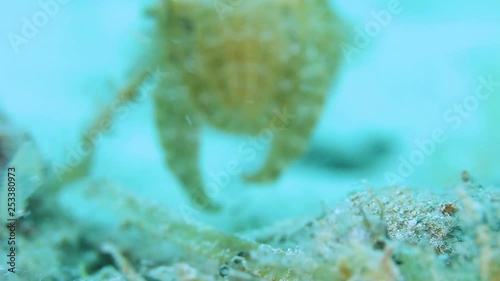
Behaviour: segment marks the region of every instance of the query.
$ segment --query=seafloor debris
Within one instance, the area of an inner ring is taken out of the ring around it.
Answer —
[[[42,183],[44,171],[42,158],[36,146],[27,133],[20,129],[0,113],[0,207],[0,220],[5,222],[8,218],[12,219],[16,219],[26,214],[27,199]],[[7,206],[13,207],[10,210]],[[4,231],[3,227],[0,232]]]
[[[3,170],[8,164],[20,145],[23,139],[23,132],[16,127],[9,119],[0,112],[0,168]]]
[[[36,216],[30,230],[20,233],[19,241],[22,246],[18,265],[24,272],[58,280],[125,280],[133,275],[136,280],[183,281],[220,280],[222,274],[227,280],[301,280],[328,281],[391,280],[420,281],[463,280],[500,281],[500,190],[496,187],[484,187],[468,182],[459,184],[456,188],[437,194],[405,187],[397,187],[357,192],[344,202],[324,211],[319,217],[290,222],[288,228],[286,222],[264,230],[258,230],[238,236],[224,233],[209,227],[187,222],[161,207],[125,193],[121,188],[106,182],[82,183],[64,189],[72,190],[94,210],[99,210],[99,216],[91,217],[63,212],[59,205],[53,204],[50,212],[43,213],[48,219],[42,219],[36,204],[31,210],[32,215],[24,219],[24,225]],[[6,280],[17,280],[13,274],[6,274]],[[33,200],[46,194],[38,192],[33,195]],[[58,227],[66,224],[72,227]]]

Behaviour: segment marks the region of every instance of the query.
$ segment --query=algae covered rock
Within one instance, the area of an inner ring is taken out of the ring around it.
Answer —
[[[126,192],[122,187],[107,181],[86,180],[58,189],[51,188],[52,181],[43,185],[30,196],[30,214],[19,218],[19,230],[16,238],[20,246],[18,270],[14,273],[0,269],[6,280],[34,280],[46,278],[57,280],[130,280],[134,281],[165,280],[193,281],[236,280],[386,281],[450,280],[467,281],[471,280],[498,281],[500,265],[500,189],[495,186],[482,186],[466,178],[453,189],[443,190],[437,193],[400,186],[357,191],[345,200],[323,210],[317,217],[297,218],[263,229],[257,229],[247,233],[226,233],[196,222],[158,205]],[[80,215],[74,202],[70,205],[61,204],[59,198],[66,192],[83,201],[77,204],[88,212]],[[47,193],[43,190],[57,190],[63,194]],[[9,251],[5,244],[1,251]]]
[[[342,202],[328,209],[316,218],[295,219],[269,228],[233,236],[209,227],[186,221],[162,208],[125,194],[112,186],[96,190],[94,185],[86,194],[93,194],[88,200],[97,200],[103,207],[121,218],[129,229],[138,230],[150,239],[139,246],[144,251],[166,243],[179,246],[178,255],[185,264],[175,270],[151,267],[141,269],[138,263],[131,263],[143,276],[152,272],[160,275],[185,269],[187,276],[205,276],[208,280],[222,276],[230,280],[386,280],[482,280],[497,281],[500,233],[499,199],[500,193],[497,187],[484,187],[471,182],[465,182],[453,189],[436,194],[407,187],[395,187],[357,192]],[[146,258],[125,243],[117,246],[127,248],[135,254],[129,258],[139,261]],[[115,198],[116,208],[107,204],[108,198]],[[168,262],[162,266],[173,266]]]

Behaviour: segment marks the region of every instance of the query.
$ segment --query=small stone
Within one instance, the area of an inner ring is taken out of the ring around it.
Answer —
[[[220,267],[219,271],[219,275],[223,277],[227,277],[229,274],[229,270],[230,270],[228,266],[226,265],[224,265]]]

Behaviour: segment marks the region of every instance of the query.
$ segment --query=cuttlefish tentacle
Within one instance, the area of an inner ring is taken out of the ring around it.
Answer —
[[[176,83],[168,83],[169,79],[165,79],[153,94],[154,98],[156,123],[159,129],[158,131],[161,143],[166,153],[166,163],[175,175],[196,208],[210,211],[214,211],[220,208],[217,204],[213,203],[205,191],[199,167],[199,153],[200,147],[199,142],[201,121],[196,112],[189,103],[182,99],[187,99],[187,89],[179,86],[175,88]]]
[[[272,142],[270,147],[270,151],[264,163],[257,171],[252,174],[247,174],[243,175],[243,179],[248,182],[261,183],[275,181],[289,165],[302,155],[308,147],[309,139],[321,113],[324,101],[324,95],[311,93],[312,94],[302,93],[306,96],[312,96],[312,98],[304,99],[292,99],[281,108],[274,110],[275,114],[275,118],[270,122],[270,126],[272,134]]]

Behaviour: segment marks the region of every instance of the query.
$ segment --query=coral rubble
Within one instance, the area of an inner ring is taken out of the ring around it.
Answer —
[[[354,193],[343,202],[326,209],[317,217],[283,222],[276,226],[237,235],[224,233],[190,221],[160,206],[137,198],[112,183],[86,181],[66,188],[88,203],[87,209],[98,210],[99,218],[83,217],[65,211],[61,204],[53,204],[50,210],[38,210],[39,204],[32,204],[31,215],[20,219],[20,263],[21,273],[64,280],[184,280],[188,281],[216,280],[222,276],[229,280],[435,280],[469,280],[498,281],[500,269],[500,190],[496,187],[485,187],[469,181],[459,184],[455,189],[437,194],[401,187],[367,190]],[[36,192],[31,199],[36,203],[44,193]],[[19,275],[7,274],[7,280],[16,280]],[[60,224],[73,226],[60,228]]]

